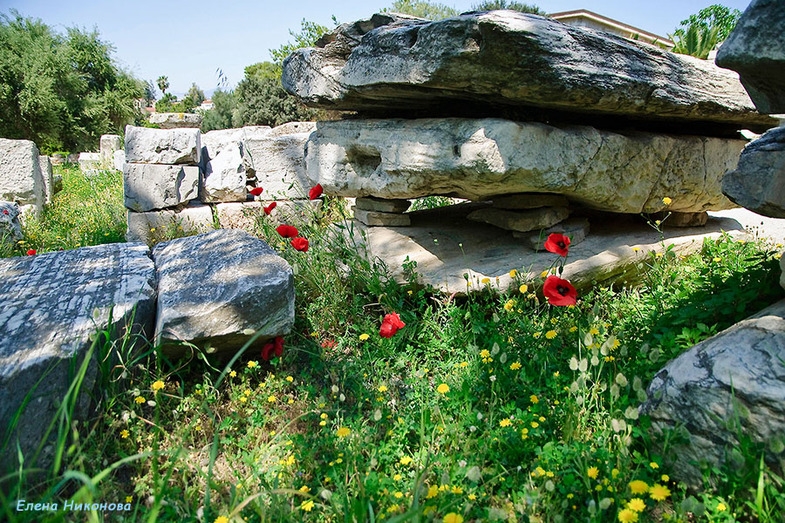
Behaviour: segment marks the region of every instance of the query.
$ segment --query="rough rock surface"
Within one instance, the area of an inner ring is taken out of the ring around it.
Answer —
[[[16,241],[21,240],[23,235],[19,219],[20,211],[18,205],[14,202],[4,201],[0,200],[0,246],[12,247]]]
[[[555,207],[553,208],[541,208],[528,210],[514,211],[492,208],[479,209],[468,214],[466,219],[487,223],[506,230],[521,232],[527,232],[551,227],[568,218],[570,209],[563,207]]]
[[[237,350],[256,332],[262,332],[259,341],[288,334],[294,324],[294,295],[293,274],[291,266],[263,241],[243,231],[237,230],[219,230],[157,244],[153,251],[159,283],[156,328],[156,340],[165,344],[163,350],[165,354],[176,356],[185,350],[176,342],[185,341],[198,345],[208,344],[217,351]]]
[[[716,466],[725,463],[737,466],[744,463],[739,435],[743,434],[755,444],[762,444],[766,449],[765,457],[776,474],[783,475],[781,452],[785,444],[785,300],[780,302],[700,343],[671,362],[655,376],[647,391],[648,399],[641,407],[641,412],[651,417],[652,442],[664,441],[667,430],[676,430],[688,439],[684,443],[674,440],[667,455],[674,461],[670,469],[675,477],[694,487],[701,487],[703,478],[696,463]]]
[[[0,200],[13,201],[23,206],[32,206],[36,214],[41,211],[45,198],[44,184],[39,163],[39,152],[34,142],[27,140],[15,140],[0,138]]]
[[[748,144],[741,154],[737,168],[727,173],[722,181],[722,190],[725,195],[736,203],[759,214],[775,218],[785,218],[785,126],[772,129]]]
[[[782,37],[785,32],[785,8],[780,0],[753,0],[744,12],[734,30],[720,48],[716,58],[717,65],[738,72],[742,83],[759,111],[764,114],[785,113],[785,41]]]
[[[39,166],[42,180],[44,187],[44,203],[50,204],[54,195],[56,192],[56,188],[54,183],[53,170],[52,164],[48,156],[44,155],[39,155]]]
[[[624,213],[655,212],[666,209],[661,199],[667,196],[674,200],[668,210],[684,212],[727,209],[734,206],[720,191],[723,173],[735,166],[745,141],[717,138],[666,135],[636,132],[620,134],[583,126],[558,127],[537,123],[522,123],[499,119],[474,119],[446,118],[407,120],[354,120],[319,122],[307,145],[306,165],[311,185],[320,183],[328,195],[354,197],[372,196],[393,199],[441,195],[480,200],[513,193],[529,192],[558,193],[589,208]]]
[[[214,229],[213,213],[211,207],[198,202],[192,201],[189,205],[181,209],[167,209],[155,211],[141,212],[127,211],[127,222],[126,241],[141,242],[149,245],[168,237],[207,232]]]
[[[356,206],[352,208],[354,218],[358,220],[365,225],[370,226],[385,226],[392,227],[409,226],[411,222],[408,214],[374,211],[357,208]]]
[[[100,136],[99,147],[99,153],[106,163],[112,163],[114,159],[114,153],[124,147],[122,139],[119,135],[108,134]]]
[[[176,164],[189,164],[196,165],[200,163],[201,153],[200,133],[199,129],[186,128],[180,129],[157,129],[127,126],[125,132],[125,142],[126,162],[133,163]]]
[[[158,125],[160,129],[193,128],[199,128],[203,119],[200,114],[192,113],[161,113],[155,112],[150,115],[150,123],[153,124]]]
[[[533,209],[545,207],[568,207],[568,201],[564,196],[556,195],[529,193],[531,194],[518,194],[494,197],[492,203],[494,208],[513,210]]]
[[[544,250],[544,244],[548,236],[553,233],[563,234],[569,237],[571,241],[570,248],[572,248],[576,245],[585,240],[589,233],[590,224],[587,218],[575,218],[566,220],[537,234],[513,233],[513,237],[518,238],[527,238],[530,246],[536,251],[540,251]]]
[[[125,207],[137,212],[142,212],[179,206],[197,198],[199,185],[199,166],[144,164],[126,163],[123,170],[124,186],[124,201]]]
[[[205,171],[200,197],[202,202],[226,202],[245,201],[247,194],[246,185],[247,179],[246,170],[244,166],[240,144],[232,144],[221,148],[220,152],[210,159],[206,164]]]
[[[385,262],[395,280],[404,283],[408,280],[402,268],[407,258],[415,262],[420,283],[431,286],[447,294],[482,290],[481,279],[487,277],[502,291],[515,291],[519,287],[509,276],[510,269],[517,269],[524,279],[537,282],[541,272],[551,267],[556,255],[534,252],[527,239],[516,239],[513,233],[485,224],[466,220],[467,213],[488,205],[474,202],[434,209],[407,213],[411,220],[410,227],[367,227],[355,221],[344,230],[352,229],[361,252],[372,260],[378,258]],[[663,245],[674,244],[674,252],[680,255],[700,250],[704,237],[718,238],[725,230],[733,236],[747,237],[737,220],[711,217],[704,227],[684,229],[665,228],[663,237],[638,216],[598,213],[589,215],[591,233],[580,243],[571,247],[564,274],[580,291],[601,282],[637,282],[645,271],[652,252],[663,252]]]
[[[410,201],[405,199],[395,200],[367,197],[365,198],[357,198],[355,201],[355,208],[357,209],[371,211],[393,213],[403,213],[410,207],[411,203]]]
[[[48,467],[52,456],[52,442],[43,442],[44,433],[53,419],[73,377],[72,363],[78,368],[91,347],[91,337],[100,329],[111,329],[114,338],[119,337],[127,330],[151,335],[155,302],[155,270],[146,245],[121,243],[97,246],[33,256],[0,259],[0,432],[0,446],[9,441],[0,451],[0,472],[7,472],[17,466],[16,445],[18,441],[26,458],[25,467]],[[93,353],[74,414],[74,419],[82,419],[88,414],[90,398],[97,378],[99,353]],[[21,416],[14,430],[11,419],[21,409]],[[32,459],[40,443],[44,446],[37,462]],[[29,393],[27,407],[21,407]]]
[[[505,10],[482,13],[470,13],[439,21],[403,19],[394,15],[378,14],[367,20],[344,24],[322,39],[319,47],[297,50],[285,60],[282,80],[284,88],[310,105],[339,109],[377,111],[382,108],[397,116],[407,109],[426,108],[430,110],[442,102],[454,112],[468,106],[501,107],[493,115],[511,107],[536,108],[654,122],[718,124],[734,132],[740,125],[751,129],[772,127],[771,119],[757,113],[736,74],[716,67],[713,63],[668,52],[657,47],[591,29],[565,25],[547,18]]]
[[[259,229],[259,220],[271,221],[276,224],[287,223],[287,224],[312,223],[314,214],[319,212],[323,200],[311,200],[277,201],[276,205],[269,215],[265,214],[263,207],[269,206],[271,202],[265,202],[257,201],[222,203],[215,205],[215,214],[221,228],[230,229],[242,229],[249,232],[253,232]]]

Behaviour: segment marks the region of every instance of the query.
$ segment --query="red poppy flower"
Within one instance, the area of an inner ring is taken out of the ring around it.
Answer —
[[[575,305],[577,301],[577,292],[570,282],[551,274],[545,281],[543,287],[543,292],[549,303],[556,306],[564,306]]]
[[[396,313],[391,313],[384,316],[380,329],[380,336],[386,338],[390,338],[401,328],[405,327],[405,323],[401,321],[400,316]]]
[[[545,250],[559,255],[565,257],[567,256],[570,243],[571,243],[569,237],[558,233],[553,233],[549,235],[544,244]]]
[[[263,209],[266,215],[269,215],[272,211],[277,205],[277,203],[275,202],[273,202],[268,205],[269,206],[264,206]]]
[[[327,349],[332,349],[336,347],[337,347],[337,343],[335,340],[331,339],[326,339],[321,342],[321,347]]]
[[[262,187],[255,187],[249,191],[253,196],[257,196],[261,195],[264,190]]]
[[[263,346],[261,356],[264,361],[268,361],[274,357],[282,357],[284,341],[283,337],[277,336],[273,341],[269,342]]]
[[[310,200],[313,200],[318,198],[322,195],[323,191],[321,184],[318,184],[313,187],[310,190],[308,194]]]
[[[283,224],[276,228],[276,230],[282,237],[287,238],[293,238],[298,236],[299,232],[295,227],[290,225]]]
[[[9,215],[9,211],[6,209],[4,209],[3,212],[4,215]]]
[[[300,237],[296,237],[291,240],[291,244],[294,249],[300,251],[307,252],[309,246],[309,241],[305,238]]]
[[[37,253],[36,249],[32,249],[32,248],[25,253],[29,256],[32,256],[37,254]]]

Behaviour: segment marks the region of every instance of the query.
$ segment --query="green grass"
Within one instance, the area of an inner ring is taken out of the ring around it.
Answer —
[[[785,509],[782,481],[766,467],[755,444],[744,447],[745,468],[706,471],[706,489],[689,493],[647,432],[648,420],[636,414],[647,384],[666,362],[698,342],[781,298],[776,250],[764,242],[738,242],[728,237],[705,242],[700,252],[681,260],[670,251],[660,258],[640,253],[645,269],[638,288],[596,288],[583,295],[576,307],[552,307],[537,296],[543,280],[518,280],[518,291],[499,294],[492,285],[463,299],[444,296],[411,283],[400,285],[390,279],[383,264],[368,262],[328,224],[343,212],[340,202],[327,200],[326,208],[295,226],[311,241],[308,252],[297,252],[275,232],[273,222],[260,215],[257,233],[294,266],[297,297],[295,327],[285,340],[284,357],[271,363],[261,361],[259,347],[248,347],[233,361],[216,361],[193,349],[190,359],[169,363],[150,352],[132,357],[117,348],[123,362],[110,376],[124,375],[124,381],[106,379],[99,414],[72,434],[64,456],[65,467],[40,485],[16,487],[7,479],[2,488],[7,500],[48,495],[49,499],[132,503],[132,511],[106,516],[113,521],[347,521],[620,521],[637,513],[637,521],[730,522],[777,522]],[[5,511],[9,521],[76,520],[104,517]],[[389,312],[398,312],[406,326],[389,339],[379,336],[380,319]]]

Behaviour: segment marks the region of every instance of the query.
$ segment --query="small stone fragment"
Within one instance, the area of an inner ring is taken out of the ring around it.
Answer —
[[[372,211],[361,209],[353,207],[354,217],[362,223],[369,226],[385,226],[394,227],[407,226],[411,225],[411,220],[408,214],[393,213]]]
[[[490,198],[493,207],[501,209],[512,210],[534,209],[545,207],[568,207],[568,199],[561,195],[538,193],[526,193],[524,194],[515,194],[494,196]]]
[[[479,222],[483,222],[508,230],[522,232],[527,232],[535,230],[549,228],[564,220],[568,217],[570,212],[568,208],[561,207],[551,208],[536,209],[525,211],[513,211],[491,208],[477,210],[472,212],[467,215],[467,219]]]
[[[408,199],[387,199],[371,197],[363,197],[355,199],[355,208],[362,210],[392,213],[403,213],[410,207],[411,203]]]

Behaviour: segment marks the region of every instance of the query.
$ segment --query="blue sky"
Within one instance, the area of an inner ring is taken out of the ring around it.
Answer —
[[[216,69],[222,69],[232,87],[243,78],[243,69],[248,65],[270,59],[269,49],[276,48],[290,40],[289,29],[299,30],[302,18],[332,27],[331,17],[335,15],[339,22],[348,22],[368,17],[391,4],[393,0],[346,0],[335,2],[320,0],[273,1],[193,0],[156,1],[146,0],[121,1],[79,0],[0,0],[0,12],[7,14],[11,8],[25,16],[37,18],[61,31],[72,26],[98,30],[103,40],[114,45],[116,62],[139,78],[153,81],[161,75],[168,76],[172,93],[184,93],[194,82],[207,92],[217,86]],[[548,13],[584,8],[662,36],[672,32],[683,19],[715,2],[744,11],[749,0],[651,0],[647,1],[593,0],[525,0],[530,4],[535,4]],[[479,0],[447,0],[440,2],[462,11],[470,10]]]

